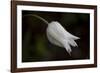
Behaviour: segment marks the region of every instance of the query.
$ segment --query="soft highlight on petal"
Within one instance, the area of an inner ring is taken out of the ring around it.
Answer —
[[[72,52],[71,47],[71,46],[75,47],[78,46],[76,42],[74,41],[80,38],[78,37],[73,35],[63,28],[63,27],[60,23],[56,21],[52,21],[52,22],[48,24],[47,31],[47,37],[48,39],[51,43],[60,47],[64,47],[69,54],[72,55],[70,53]]]

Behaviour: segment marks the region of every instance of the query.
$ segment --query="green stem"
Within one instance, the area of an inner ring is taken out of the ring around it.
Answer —
[[[44,23],[49,24],[49,22],[43,18],[37,15],[32,14],[28,14],[23,16],[33,16],[43,21]]]

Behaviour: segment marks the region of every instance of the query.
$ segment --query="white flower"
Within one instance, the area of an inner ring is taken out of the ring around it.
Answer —
[[[33,16],[43,21],[47,24],[48,24],[48,26],[46,30],[47,37],[50,42],[55,45],[61,47],[65,48],[67,52],[71,55],[72,49],[71,51],[71,46],[76,47],[74,46],[78,46],[76,42],[74,41],[80,38],[78,37],[73,35],[63,28],[63,27],[60,23],[56,21],[52,21],[51,23],[47,23],[49,22],[47,21],[41,17],[37,15],[33,15],[31,14],[29,15],[25,15],[28,16]]]
[[[47,36],[49,41],[51,42],[52,44],[59,46],[59,47],[64,47],[70,55],[72,54],[70,54],[72,50],[71,50],[71,46],[75,47],[75,46],[78,46],[74,40],[76,40],[79,39],[79,37],[77,37],[71,34],[67,30],[65,30],[60,23],[56,21],[53,21],[50,23],[48,24],[48,27],[47,27]],[[71,46],[70,45],[71,45]]]

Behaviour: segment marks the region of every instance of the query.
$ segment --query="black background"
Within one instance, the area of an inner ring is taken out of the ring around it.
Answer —
[[[90,27],[90,15],[86,13],[69,13],[61,12],[63,13],[59,12],[51,12],[35,11],[22,11],[22,62],[29,62],[46,61],[51,61],[68,60],[76,60],[85,59],[89,59],[90,55],[89,56],[90,52],[90,49],[89,44],[90,44],[89,40],[90,35],[89,31],[90,29],[89,25]],[[74,35],[79,37],[81,39],[77,40],[76,41],[77,45],[78,43],[78,47],[72,47],[71,46],[72,50],[71,56],[69,55],[65,49],[66,48],[62,48],[54,45],[49,42],[46,35],[46,29],[48,26],[44,22],[40,20],[35,17],[31,16],[25,16],[29,14],[34,14],[40,16],[49,22],[53,21],[57,21],[69,32]]]

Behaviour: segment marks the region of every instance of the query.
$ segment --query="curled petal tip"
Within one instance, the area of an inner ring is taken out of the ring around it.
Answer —
[[[69,52],[68,53],[71,57],[71,52]]]

